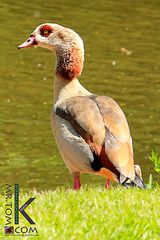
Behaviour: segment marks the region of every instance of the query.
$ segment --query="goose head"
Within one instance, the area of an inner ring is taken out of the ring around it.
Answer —
[[[46,48],[52,51],[59,51],[63,49],[67,49],[71,47],[73,45],[77,45],[83,52],[83,42],[80,36],[74,31],[70,29],[57,24],[46,23],[38,26],[24,43],[18,46],[18,49],[31,47],[33,46],[37,46],[41,47]]]
[[[47,23],[41,25],[37,27],[26,41],[22,44],[18,46],[18,49],[26,48],[30,47],[35,46],[43,47],[55,52],[57,57],[57,64],[55,74],[58,78],[68,80],[72,80],[76,78],[81,74],[83,66],[84,56],[84,51],[83,42],[80,36],[74,31],[70,29],[57,24],[53,24]]]

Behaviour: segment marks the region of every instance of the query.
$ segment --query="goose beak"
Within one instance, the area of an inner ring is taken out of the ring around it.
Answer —
[[[30,35],[30,36],[25,42],[18,46],[18,49],[31,47],[39,44],[37,42],[35,39],[35,36],[34,35]]]

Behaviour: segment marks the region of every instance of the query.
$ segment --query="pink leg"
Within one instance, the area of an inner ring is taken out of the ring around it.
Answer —
[[[80,179],[80,175],[75,175],[74,178],[74,187],[73,185],[74,190],[79,190],[81,186]]]
[[[106,179],[105,185],[106,189],[110,189],[110,180],[108,179]]]

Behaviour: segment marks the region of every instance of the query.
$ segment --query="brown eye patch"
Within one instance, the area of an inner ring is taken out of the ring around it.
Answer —
[[[51,26],[47,25],[43,25],[40,29],[40,34],[45,37],[47,37],[53,32],[53,28]]]

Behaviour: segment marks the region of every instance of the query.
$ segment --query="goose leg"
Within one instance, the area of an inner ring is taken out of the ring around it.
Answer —
[[[75,190],[79,190],[81,186],[80,179],[80,173],[77,173],[73,175],[74,181],[73,189]]]
[[[105,185],[106,189],[110,189],[110,180],[108,179],[106,179]]]

